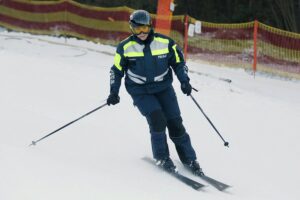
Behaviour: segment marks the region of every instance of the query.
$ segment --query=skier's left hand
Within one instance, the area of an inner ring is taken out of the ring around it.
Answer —
[[[192,91],[192,87],[190,83],[188,82],[182,82],[181,84],[181,88],[182,92],[188,96],[190,95]]]

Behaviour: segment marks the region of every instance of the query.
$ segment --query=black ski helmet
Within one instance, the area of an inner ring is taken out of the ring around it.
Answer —
[[[152,26],[151,16],[150,16],[149,12],[148,12],[144,10],[137,10],[133,12],[130,16],[130,18],[129,23],[131,27],[133,27],[145,25]]]

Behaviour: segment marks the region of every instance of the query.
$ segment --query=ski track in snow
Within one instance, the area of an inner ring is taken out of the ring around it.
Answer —
[[[229,148],[224,147],[222,142],[191,99],[181,94],[179,82],[174,79],[174,86],[176,90],[185,126],[190,135],[201,166],[208,175],[233,186],[225,192],[220,192],[210,186],[201,191],[195,191],[160,170],[142,161],[143,156],[151,156],[150,139],[146,121],[140,115],[122,85],[120,93],[121,103],[115,106],[107,106],[51,136],[32,147],[27,146],[32,142],[104,103],[109,91],[109,71],[113,61],[114,47],[102,45],[75,39],[68,39],[9,32],[2,31],[0,35],[0,83],[1,91],[0,108],[1,112],[0,147],[0,200],[61,200],[128,199],[133,200],[192,199],[220,200],[228,199],[283,200],[298,200],[300,196],[298,188],[300,163],[299,131],[300,111],[300,82],[284,80],[258,75],[254,78],[242,69],[230,69],[190,61],[186,63],[194,74],[190,72],[191,84],[200,91],[192,94],[223,136],[229,143]],[[173,144],[169,141],[171,155],[182,174],[204,183],[184,170],[180,164]],[[220,78],[231,79],[231,83],[220,80]]]

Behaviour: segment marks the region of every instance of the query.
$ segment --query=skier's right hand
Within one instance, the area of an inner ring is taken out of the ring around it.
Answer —
[[[112,93],[108,96],[107,103],[107,105],[111,106],[109,105],[114,105],[120,102],[120,96],[119,98],[118,94]]]

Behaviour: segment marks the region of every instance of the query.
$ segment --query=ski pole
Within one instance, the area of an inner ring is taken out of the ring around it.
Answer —
[[[107,105],[107,103],[106,103],[102,105],[83,115],[80,117],[72,121],[57,129],[41,138],[35,141],[31,141],[33,142],[28,146],[35,145],[42,140],[50,136],[66,127],[83,118],[96,111]]]
[[[211,125],[223,141],[224,142],[224,146],[229,147],[229,143],[227,141],[226,142],[222,136],[211,121],[200,106],[192,95],[190,94],[191,97],[194,102],[200,110]],[[194,88],[193,89],[196,91]]]

